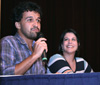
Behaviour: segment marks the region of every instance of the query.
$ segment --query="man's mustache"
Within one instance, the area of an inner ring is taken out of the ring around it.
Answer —
[[[33,26],[35,27],[31,28],[31,30],[38,29],[38,31],[40,31],[38,27],[37,26]]]

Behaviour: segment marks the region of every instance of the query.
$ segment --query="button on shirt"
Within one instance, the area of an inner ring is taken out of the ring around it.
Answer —
[[[29,50],[28,46],[24,40],[20,37],[18,33],[16,33],[15,36],[10,36],[4,37],[1,41],[0,45],[1,53],[0,52],[1,56],[0,56],[2,59],[2,67],[3,75],[14,75],[15,65],[20,63],[25,59],[33,53]],[[45,74],[45,67],[43,66],[41,58],[39,58],[32,66],[24,75],[37,74]],[[33,41],[32,47],[34,47],[34,45],[35,41]]]

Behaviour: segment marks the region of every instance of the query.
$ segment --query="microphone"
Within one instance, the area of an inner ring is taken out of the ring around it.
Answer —
[[[46,51],[45,49],[42,54],[42,61],[46,63],[47,62],[47,58]],[[40,38],[44,38],[44,36],[42,32],[38,32],[37,35],[37,36],[36,40]],[[43,40],[42,39],[42,41],[43,41]]]

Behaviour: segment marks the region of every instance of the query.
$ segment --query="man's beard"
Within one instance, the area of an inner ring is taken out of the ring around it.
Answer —
[[[32,39],[32,40],[36,39],[37,35],[38,32],[31,32],[33,31],[27,32],[23,30],[21,30],[24,36],[28,38],[28,39]]]
[[[30,34],[25,34],[27,38],[32,39],[32,40],[36,39],[37,35],[37,32],[30,32]]]

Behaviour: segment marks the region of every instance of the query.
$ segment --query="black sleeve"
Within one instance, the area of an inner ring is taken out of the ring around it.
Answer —
[[[90,73],[91,71],[92,70],[90,65],[88,63],[87,69],[86,67],[85,73]]]
[[[68,63],[66,61],[62,60],[59,60],[55,62],[50,66],[48,67],[51,72],[54,73],[55,73],[63,67],[68,66]]]

